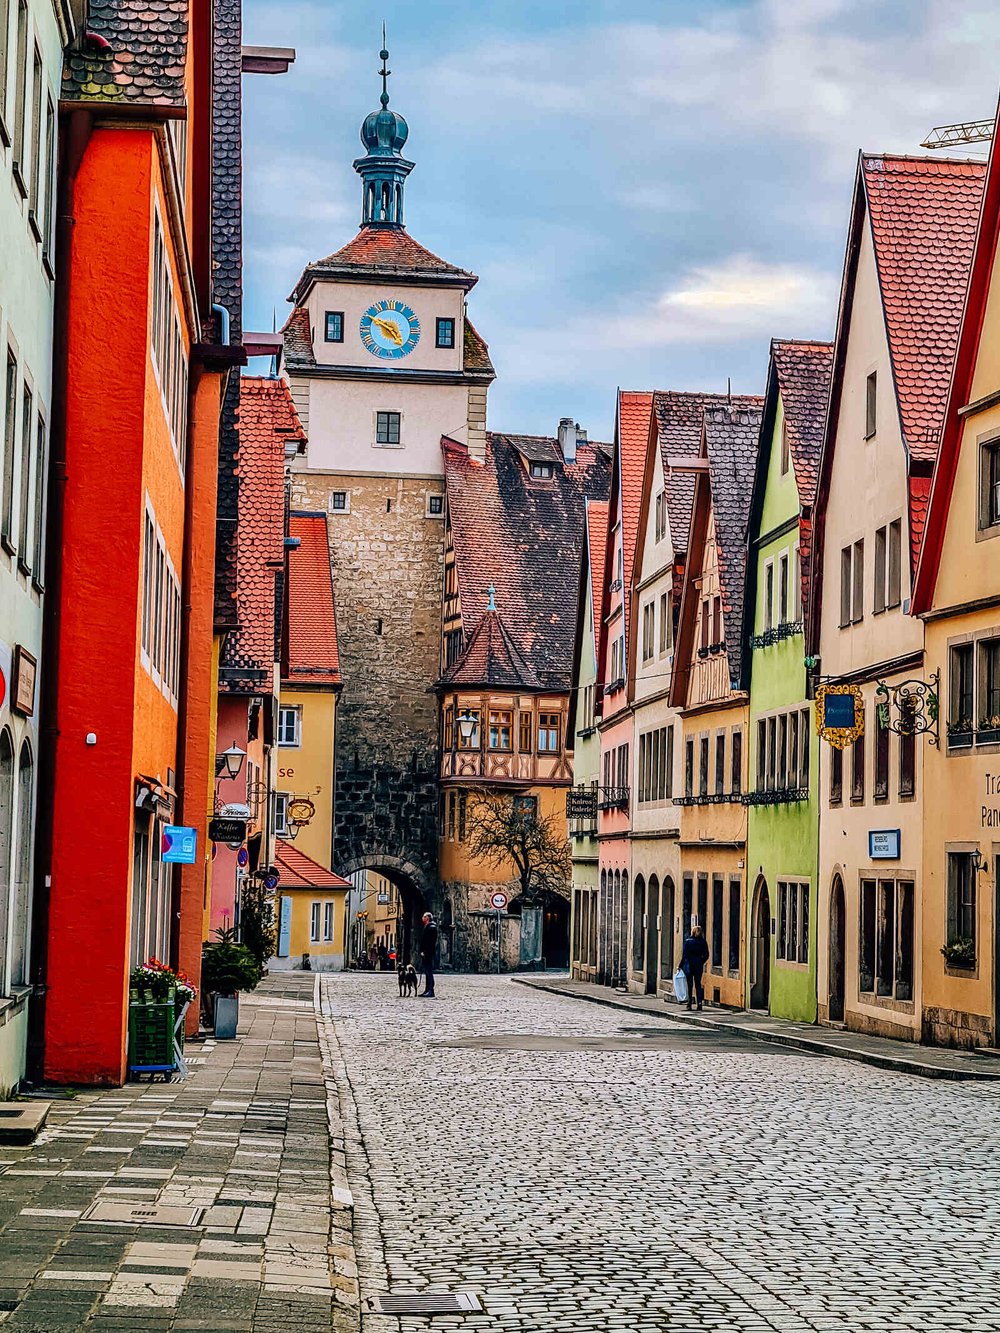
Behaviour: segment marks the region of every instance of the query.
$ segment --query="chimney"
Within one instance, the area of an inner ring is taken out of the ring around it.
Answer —
[[[561,453],[566,463],[572,463],[576,462],[577,426],[572,417],[565,417],[560,419],[558,431],[558,440]]]

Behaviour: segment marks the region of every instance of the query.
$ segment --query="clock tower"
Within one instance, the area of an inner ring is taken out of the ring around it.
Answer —
[[[309,441],[304,456],[292,463],[292,507],[327,514],[344,687],[338,710],[337,761],[332,868],[345,875],[364,868],[391,877],[400,887],[410,920],[437,901],[437,710],[430,688],[438,676],[443,577],[445,488],[441,436],[465,442],[473,459],[486,456],[486,395],[494,374],[487,347],[467,318],[466,298],[477,276],[438,257],[411,237],[404,224],[404,187],[414,164],[402,155],[409,133],[405,118],[389,107],[387,50],[381,50],[381,104],[361,124],[364,155],[353,163],[362,181],[361,228],[343,248],[307,266],[290,297],[294,307],[284,327],[282,367]]]

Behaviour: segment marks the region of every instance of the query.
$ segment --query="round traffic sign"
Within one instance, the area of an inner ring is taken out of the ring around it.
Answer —
[[[496,891],[491,894],[490,901],[492,908],[498,911],[504,910],[507,906],[509,901],[508,896],[504,891]]]

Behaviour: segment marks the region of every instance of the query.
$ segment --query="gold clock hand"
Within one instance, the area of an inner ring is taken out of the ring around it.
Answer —
[[[400,330],[395,321],[378,317],[373,317],[371,322],[383,335],[397,346],[402,347],[404,341]]]

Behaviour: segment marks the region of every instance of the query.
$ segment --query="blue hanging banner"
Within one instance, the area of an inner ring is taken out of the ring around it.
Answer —
[[[192,865],[196,863],[197,833],[195,828],[183,826],[165,826],[162,833],[161,858],[164,863],[183,864]]]

